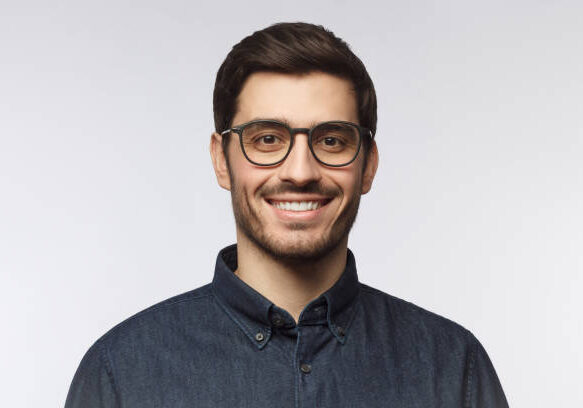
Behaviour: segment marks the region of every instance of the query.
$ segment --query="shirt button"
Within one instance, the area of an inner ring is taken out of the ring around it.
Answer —
[[[283,325],[283,320],[279,319],[275,319],[277,320],[274,320],[274,325],[277,327],[282,327]]]
[[[344,328],[343,328],[339,326],[337,328],[338,335],[342,337],[346,336],[345,335],[345,332]]]
[[[273,318],[272,322],[275,327],[279,327],[283,326],[284,322],[282,318],[278,315]]]
[[[305,374],[306,374],[310,373],[312,369],[311,365],[306,363],[302,363],[300,366],[300,370]]]
[[[260,332],[258,332],[255,336],[256,341],[260,342],[264,340],[264,335]]]

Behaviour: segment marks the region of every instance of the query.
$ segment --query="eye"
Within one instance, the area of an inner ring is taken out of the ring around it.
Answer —
[[[250,149],[254,149],[258,151],[269,152],[280,150],[286,146],[286,141],[284,135],[277,134],[276,132],[261,132],[252,136],[252,138],[245,143]]]
[[[346,147],[346,141],[342,136],[324,135],[317,140],[314,140],[314,147],[318,149],[324,149],[330,152],[335,152],[340,151]]]
[[[323,144],[329,147],[335,147],[343,143],[336,137],[332,137],[328,136],[323,139]]]
[[[268,135],[263,135],[257,138],[256,141],[257,143],[264,144],[268,145],[277,143],[278,139],[275,135],[267,134]]]

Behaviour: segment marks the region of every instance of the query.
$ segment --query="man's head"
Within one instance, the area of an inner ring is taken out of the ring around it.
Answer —
[[[347,236],[356,216],[361,195],[370,189],[377,163],[377,150],[370,135],[362,134],[361,148],[355,160],[343,167],[327,166],[317,160],[308,146],[308,134],[296,133],[292,149],[284,161],[273,166],[257,166],[244,156],[242,143],[229,143],[231,139],[240,142],[238,133],[224,131],[256,119],[278,120],[294,128],[310,128],[319,123],[330,121],[351,122],[371,130],[373,136],[376,129],[376,98],[372,82],[364,66],[344,42],[322,27],[301,23],[286,23],[275,25],[254,33],[235,46],[218,71],[214,94],[214,111],[216,132],[211,139],[211,151],[219,185],[231,191],[239,239],[246,239],[272,256],[290,260],[317,259],[347,241]]]
[[[292,74],[304,74],[317,71],[329,73],[346,79],[351,82],[356,98],[359,124],[376,133],[377,113],[377,102],[373,83],[362,61],[353,53],[345,42],[323,27],[305,23],[279,23],[258,31],[247,37],[233,47],[218,71],[214,88],[213,103],[215,130],[218,134],[234,125],[233,120],[239,102],[238,97],[247,78],[255,72],[274,72]],[[363,147],[368,148],[368,143]]]

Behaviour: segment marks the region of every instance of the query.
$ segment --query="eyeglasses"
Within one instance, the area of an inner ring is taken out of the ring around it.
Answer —
[[[332,167],[340,167],[348,165],[355,160],[360,150],[364,136],[375,138],[371,130],[350,122],[340,121],[331,121],[320,123],[311,128],[292,128],[281,122],[273,120],[254,120],[226,130],[220,133],[223,136],[231,132],[239,134],[240,143],[243,153],[247,160],[253,164],[260,166],[274,166],[285,160],[291,151],[296,134],[303,133],[308,135],[308,145],[313,155],[320,164]]]

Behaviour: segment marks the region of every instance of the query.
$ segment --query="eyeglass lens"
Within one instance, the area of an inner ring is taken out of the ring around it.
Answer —
[[[253,162],[266,165],[277,163],[283,159],[289,151],[292,137],[288,128],[281,124],[273,122],[257,122],[245,126],[241,133],[241,141],[246,155]],[[338,166],[346,164],[352,161],[358,152],[360,135],[357,127],[349,124],[333,122],[317,125],[312,131],[311,145],[316,158],[326,164]]]

